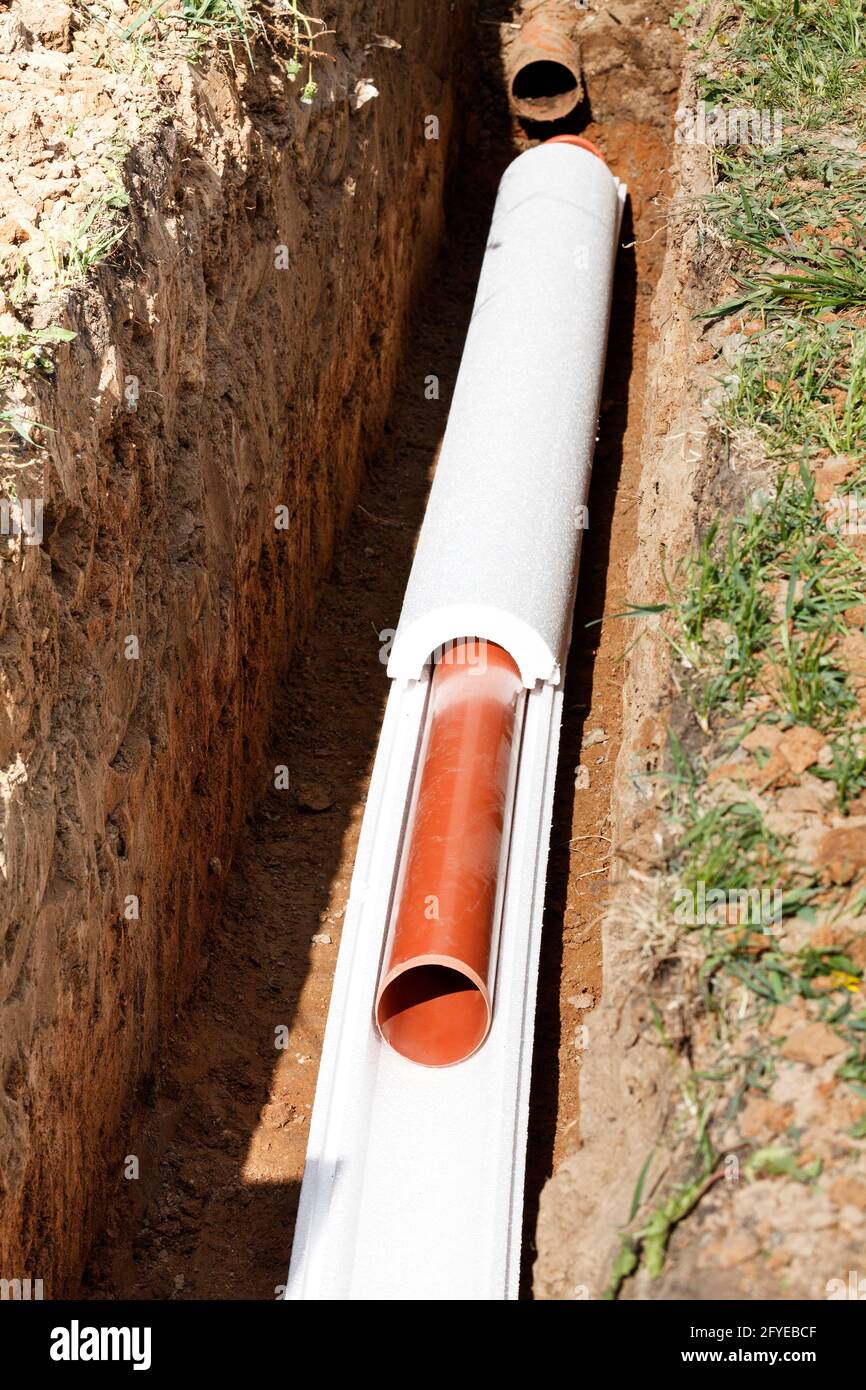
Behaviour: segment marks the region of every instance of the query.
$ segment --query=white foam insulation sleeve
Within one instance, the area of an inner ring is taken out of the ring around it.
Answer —
[[[463,636],[485,637],[504,647],[518,664],[525,687],[558,679],[568,640],[591,467],[596,438],[611,299],[612,274],[625,190],[599,157],[575,145],[550,143],[525,151],[509,167],[501,181],[477,293],[440,456],[389,661],[388,674],[401,680],[418,679],[432,652]]]

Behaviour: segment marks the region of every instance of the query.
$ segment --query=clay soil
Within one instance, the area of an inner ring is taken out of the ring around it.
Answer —
[[[496,128],[499,98],[482,94],[451,199],[450,236],[420,307],[382,450],[373,461],[304,648],[296,660],[276,714],[268,766],[289,768],[289,790],[267,792],[248,821],[229,879],[224,919],[210,934],[207,970],[175,1032],[171,1054],[141,1105],[128,1148],[140,1158],[140,1179],[120,1183],[105,1233],[85,1275],[84,1296],[139,1299],[278,1298],[285,1280],[329,995],[367,787],[387,690],[377,634],[395,625],[457,370],[498,177],[510,157],[529,142],[525,130]],[[634,86],[634,66],[614,77],[605,70],[597,120],[588,107],[576,125],[600,146],[632,194],[618,264],[607,378],[569,666],[552,842],[535,1048],[525,1231],[524,1293],[529,1296],[538,1198],[545,1181],[578,1144],[581,1045],[603,986],[599,916],[609,867],[609,807],[620,731],[625,637],[622,623],[596,621],[626,606],[625,570],[635,542],[643,400],[650,306],[665,247],[669,116],[673,80],[653,96],[651,115],[632,102],[628,119],[609,120],[621,87]],[[424,380],[432,372],[440,379],[440,400],[425,400]],[[589,786],[575,789],[577,767],[588,769]],[[275,1029],[288,1028],[287,1044],[275,1050]],[[665,26],[667,6],[657,5],[652,23]]]

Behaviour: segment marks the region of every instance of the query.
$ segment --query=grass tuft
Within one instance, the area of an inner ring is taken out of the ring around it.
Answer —
[[[863,0],[739,0],[727,6],[709,32],[705,50],[712,62],[701,83],[701,96],[711,104],[740,105],[784,112],[803,127],[823,129],[836,123],[863,129],[866,125],[866,85],[864,81],[864,55],[866,51],[866,7]]]

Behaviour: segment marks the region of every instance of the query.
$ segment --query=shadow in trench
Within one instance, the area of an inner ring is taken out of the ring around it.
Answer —
[[[575,789],[575,770],[580,762],[584,723],[591,701],[596,658],[607,599],[612,525],[624,455],[624,440],[628,421],[637,285],[635,252],[623,247],[634,240],[630,204],[626,204],[615,274],[610,332],[602,398],[603,406],[589,494],[590,524],[583,537],[578,588],[565,683],[565,703],[557,772],[541,951],[530,1101],[531,1142],[527,1156],[520,1298],[531,1298],[536,1226],[541,1190],[552,1172],[558,1115],[562,1026],[560,996]]]

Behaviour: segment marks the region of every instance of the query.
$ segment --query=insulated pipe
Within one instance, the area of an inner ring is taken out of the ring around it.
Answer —
[[[617,241],[625,190],[584,137],[554,138],[519,155],[503,174],[441,451],[389,660],[388,674],[400,680],[418,680],[433,651],[468,633],[502,646],[518,664],[525,687],[559,679],[568,643],[581,539],[589,519],[586,504],[597,430]]]
[[[541,10],[524,21],[518,35],[508,49],[505,61],[510,103],[517,116],[530,121],[551,122],[568,116],[581,101],[584,91],[581,70],[579,47],[575,39],[573,18]]]
[[[384,1041],[409,1060],[436,1068],[465,1060],[482,1045],[491,1024],[497,906],[517,709],[523,686],[517,666],[503,649],[490,643],[459,642],[436,664],[432,678],[426,738],[418,775],[418,789],[408,832],[394,927],[376,1005],[376,1021]]]

